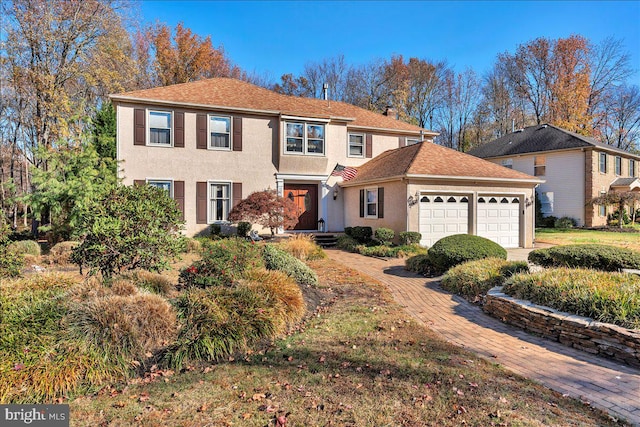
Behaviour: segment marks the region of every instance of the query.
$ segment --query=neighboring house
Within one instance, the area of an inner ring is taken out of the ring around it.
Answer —
[[[166,189],[182,209],[187,235],[194,235],[205,231],[212,223],[227,224],[228,213],[237,202],[253,192],[272,188],[298,205],[299,221],[294,230],[318,230],[321,219],[326,231],[342,231],[346,225],[387,226],[397,231],[418,230],[417,213],[424,203],[413,209],[407,203],[408,196],[422,189],[412,176],[401,192],[399,187],[387,190],[386,216],[393,221],[382,221],[384,189],[380,193],[380,204],[374,221],[370,218],[374,208],[369,204],[367,218],[358,216],[359,206],[348,199],[353,187],[346,181],[341,189],[342,177],[331,175],[338,165],[348,167],[342,172],[349,172],[398,149],[399,153],[421,151],[423,147],[438,156],[421,162],[433,162],[440,171],[455,171],[455,175],[444,179],[429,178],[426,190],[450,194],[444,203],[448,206],[450,196],[458,193],[473,198],[468,207],[467,227],[457,226],[456,232],[477,232],[475,200],[476,195],[507,196],[511,206],[518,208],[518,237],[508,245],[531,246],[533,226],[528,207],[536,180],[466,155],[430,144],[436,133],[397,120],[392,110],[383,115],[341,102],[287,96],[234,79],[215,78],[195,82],[130,92],[110,96],[117,110],[117,151],[121,166],[120,177],[124,184],[150,184]],[[432,231],[424,228],[423,243],[428,244],[433,240]],[[374,185],[383,189],[386,178]],[[475,165],[475,169],[467,169],[468,163]],[[353,183],[362,182],[357,176]],[[361,173],[367,176],[365,166]]]
[[[418,144],[385,152],[360,167],[356,177],[342,184],[345,201],[345,226],[367,225],[373,228],[386,227],[399,231],[419,231],[422,235],[421,244],[427,246],[448,235],[465,233],[478,235],[494,241],[507,248],[533,246],[534,230],[534,212],[533,203],[535,187],[543,181],[532,176],[496,165],[463,153],[428,142]]]
[[[622,191],[629,191],[640,187],[640,182],[637,178],[640,164],[640,156],[628,152],[599,142],[592,138],[576,134],[548,124],[542,124],[518,130],[470,151],[471,154],[509,168],[539,177],[545,180],[537,189],[543,215],[559,217],[567,216],[576,219],[579,225],[591,227],[606,225],[607,219],[607,210],[606,206],[591,205],[589,201],[611,190]]]

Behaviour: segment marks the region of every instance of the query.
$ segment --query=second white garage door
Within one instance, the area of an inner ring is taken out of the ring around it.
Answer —
[[[515,248],[520,246],[520,202],[518,197],[506,197],[480,196],[477,201],[477,235],[487,238],[497,243],[506,248]]]
[[[420,198],[419,221],[419,228],[421,235],[420,245],[431,247],[435,242],[444,237],[456,234],[467,234],[469,231],[469,202],[468,197],[464,196],[448,195],[425,195]]]

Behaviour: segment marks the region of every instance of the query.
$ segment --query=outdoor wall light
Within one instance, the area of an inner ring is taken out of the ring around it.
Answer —
[[[336,186],[333,191],[333,200],[336,200],[338,196],[338,187]]]

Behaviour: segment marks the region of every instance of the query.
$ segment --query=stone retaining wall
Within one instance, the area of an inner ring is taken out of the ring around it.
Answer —
[[[534,304],[528,301],[516,299],[501,292],[502,287],[495,287],[488,292],[484,300],[483,311],[507,323],[521,328],[525,330],[554,340],[571,347],[590,353],[614,359],[635,367],[640,368],[640,330],[632,330],[610,324],[598,322],[588,318],[558,311],[551,308]]]

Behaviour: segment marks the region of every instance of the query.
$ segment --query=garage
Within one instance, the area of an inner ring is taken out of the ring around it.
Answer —
[[[506,248],[516,248],[520,246],[520,201],[519,197],[511,196],[479,196],[477,200],[477,235],[484,237],[497,243]]]
[[[421,239],[420,244],[428,247],[432,246],[435,242],[444,237],[456,234],[467,234],[469,231],[469,200],[468,196],[455,195],[449,194],[429,194],[420,197],[419,216],[419,230],[421,234]]]

